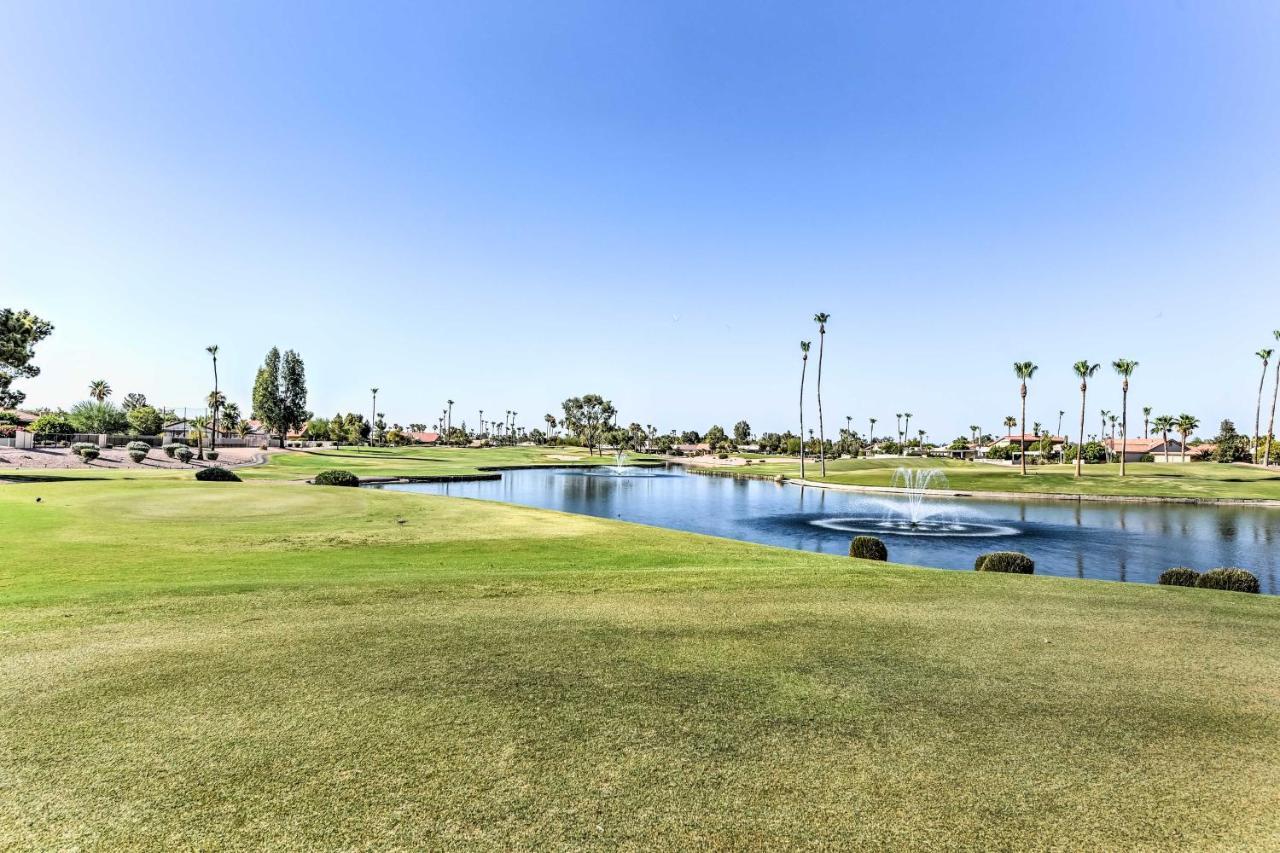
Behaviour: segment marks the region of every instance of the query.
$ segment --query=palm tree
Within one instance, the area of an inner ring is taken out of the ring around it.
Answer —
[[[817,382],[817,401],[819,417],[819,449],[821,476],[826,477],[825,454],[825,435],[823,421],[823,411],[821,391],[822,381],[823,356],[825,336],[825,325],[829,319],[829,315],[825,313],[816,313],[813,318],[819,327],[820,343]]]
[[[1254,463],[1257,464],[1261,450],[1260,439],[1260,414],[1263,389],[1269,362],[1274,353],[1274,348],[1262,348],[1255,354],[1262,360],[1262,369],[1259,384],[1255,414],[1254,449],[1253,457]]]
[[[218,426],[219,406],[226,401],[220,398],[218,387],[217,355],[219,349],[218,345],[211,345],[206,347],[206,351],[211,355],[213,368],[214,381],[214,390],[211,396],[212,422],[212,429],[210,435],[210,449],[216,451],[216,441]]]
[[[1007,436],[1011,444],[1012,432],[1012,428],[1017,425],[1017,418],[1011,415],[1004,417],[1003,424],[1007,429]]]
[[[1153,409],[1151,406],[1144,406],[1142,410],[1144,417],[1144,440],[1149,438],[1149,433],[1150,419]]]
[[[511,442],[512,446],[518,443],[518,438],[519,432],[516,426],[516,417],[518,416],[518,412],[512,409],[511,416]]]
[[[548,427],[548,437],[554,437],[554,432],[557,422],[557,418],[552,414],[548,413],[544,415],[544,421]],[[651,426],[649,430],[653,430]]]
[[[1056,435],[1061,436],[1062,434],[1062,419],[1065,414],[1065,410],[1060,410],[1058,414],[1058,425]]]
[[[902,417],[902,413],[895,413],[895,417],[897,421],[897,425],[896,427],[899,446],[902,444],[903,434],[901,421]]]
[[[478,429],[479,433],[484,434],[487,432],[485,422],[483,418],[483,409],[479,409],[479,424]]]
[[[974,447],[974,459],[976,460],[977,456],[978,438],[978,432],[980,428],[978,425],[970,425],[969,428],[971,430],[973,449]]]
[[[1125,359],[1116,359],[1112,365],[1117,374],[1122,377],[1121,447],[1120,466],[1120,477],[1125,476],[1126,472],[1127,437],[1127,398],[1130,377],[1138,365],[1137,361]]]
[[[1273,444],[1271,437],[1275,435],[1274,430],[1277,395],[1280,395],[1280,361],[1278,361],[1275,372],[1276,376],[1270,413],[1268,431],[1268,438],[1266,447],[1264,451],[1264,466],[1269,466],[1270,462],[1272,444]],[[1276,340],[1280,342],[1280,330],[1275,330],[1273,334]]]
[[[800,465],[801,479],[805,479],[805,462],[804,419],[803,410],[804,390],[808,356],[812,344],[808,341],[801,341],[800,346],[802,353],[802,373],[800,387],[799,409],[800,425]]]
[[[370,447],[374,446],[374,434],[373,425],[376,420],[376,413],[377,411],[376,400],[379,389],[376,386],[371,389],[372,395],[372,408],[371,410],[372,418],[370,422],[370,432],[369,437]]]
[[[1087,359],[1076,362],[1073,366],[1074,373],[1081,379],[1080,390],[1082,397],[1080,419],[1079,444],[1077,448],[1075,472],[1076,477],[1082,477],[1082,465],[1088,380],[1099,370],[1100,364],[1091,364]]]
[[[1169,461],[1168,434],[1175,427],[1176,421],[1172,416],[1167,415],[1158,416],[1152,421],[1152,425],[1161,433],[1164,446],[1164,459],[1166,463]]]
[[[237,425],[241,418],[241,412],[238,404],[231,402],[225,402],[220,406],[223,419],[227,424],[232,425],[228,428],[233,428]]]
[[[869,431],[866,455],[869,457],[871,453],[871,448],[874,443],[874,428],[878,418],[869,418]]]
[[[201,460],[205,459],[203,449],[203,439],[205,430],[209,428],[211,421],[208,417],[201,415],[190,420],[191,431],[196,435],[198,446],[197,458]]]
[[[1021,416],[1021,427],[1020,446],[1024,444],[1025,440],[1027,381],[1033,377],[1038,368],[1034,363],[1028,361],[1024,362],[1015,362],[1013,366],[1016,377],[1020,380]],[[1023,451],[1020,455],[1022,475],[1026,476],[1026,457],[1025,446],[1022,446]]]
[[[252,425],[246,420],[241,419],[236,423],[235,428],[236,433],[241,439],[245,439],[250,433],[252,429]]]
[[[902,455],[906,457],[905,437],[909,432],[909,423],[912,416],[911,412],[904,412],[904,427],[902,435]]]
[[[451,432],[451,411],[455,401],[451,399],[447,401],[448,407],[448,411],[446,423],[446,433]]]
[[[99,402],[104,402],[112,393],[111,385],[105,380],[100,379],[91,381],[89,385],[89,396]]]
[[[1187,438],[1193,431],[1199,427],[1199,421],[1194,416],[1187,414],[1180,414],[1177,419],[1176,423],[1176,427],[1182,438],[1182,461],[1185,462],[1186,458]]]

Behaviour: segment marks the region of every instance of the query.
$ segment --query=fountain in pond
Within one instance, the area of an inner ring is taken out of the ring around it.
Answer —
[[[927,497],[929,489],[944,489],[947,485],[947,478],[941,468],[916,468],[898,467],[890,484],[904,494],[905,501],[874,497],[872,501],[885,511],[881,517],[864,517],[817,519],[810,523],[820,527],[854,533],[944,537],[974,537],[1014,535],[1019,531],[1012,527],[960,520],[953,504],[941,503]]]

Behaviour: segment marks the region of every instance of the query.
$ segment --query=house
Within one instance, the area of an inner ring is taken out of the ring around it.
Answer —
[[[1107,439],[1102,442],[1111,458],[1118,460],[1123,452],[1124,462],[1139,462],[1144,456],[1151,455],[1156,462],[1163,462],[1167,450],[1170,462],[1181,461],[1182,445],[1177,439],[1170,438],[1167,442],[1162,438],[1130,438],[1126,440],[1116,439]]]
[[[1010,458],[1017,460],[1024,450],[1029,458],[1042,455],[1040,450],[1031,450],[1030,447],[1047,437],[1051,444],[1050,457],[1059,457],[1062,453],[1067,439],[1063,436],[1044,436],[1032,434],[1005,435],[989,444],[977,449],[977,458],[983,458],[989,455],[990,451],[996,448],[1012,447],[1013,452]]]
[[[440,433],[432,431],[408,431],[404,433],[413,443],[418,444],[434,445],[440,442]]]
[[[703,455],[711,452],[711,447],[709,443],[704,442],[700,443],[691,443],[677,444],[673,446],[673,450],[677,451],[681,454],[688,456]]]
[[[0,422],[11,423],[20,428],[28,428],[39,417],[36,413],[16,409],[14,410],[0,410],[0,414],[7,417],[0,418]]]

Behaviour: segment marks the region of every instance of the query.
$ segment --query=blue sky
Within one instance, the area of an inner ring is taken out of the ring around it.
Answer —
[[[0,11],[0,304],[33,309],[58,327],[37,352],[44,375],[25,384],[30,404],[71,405],[95,377],[171,406],[195,406],[211,385],[204,345],[219,343],[224,388],[247,408],[254,369],[272,344],[304,354],[315,411],[366,410],[373,384],[390,421],[430,421],[450,397],[458,419],[515,408],[530,427],[568,395],[596,391],[614,399],[623,420],[699,430],[746,417],[758,430],[794,428],[800,339],[816,338],[814,311],[831,313],[824,382],[828,421],[879,417],[879,430],[905,409],[935,438],[950,438],[974,422],[992,430],[1018,406],[1012,361],[1037,361],[1028,416],[1056,427],[1057,410],[1079,407],[1072,361],[1137,358],[1132,404],[1252,425],[1259,349],[1280,325],[1280,5],[1264,3],[478,3],[448,4],[8,3]],[[1097,381],[1088,410],[1119,407],[1119,383],[1109,372]]]

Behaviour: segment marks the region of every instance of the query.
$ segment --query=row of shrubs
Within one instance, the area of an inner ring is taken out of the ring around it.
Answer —
[[[1250,571],[1235,567],[1219,567],[1202,573],[1187,567],[1174,567],[1163,572],[1157,582],[1162,585],[1205,588],[1250,593],[1260,593],[1259,579]]]
[[[1193,587],[1251,593],[1260,593],[1259,579],[1250,571],[1234,567],[1215,568],[1204,573],[1185,567],[1176,567],[1167,570],[1160,575],[1158,583],[1162,585]],[[1008,551],[999,551],[980,555],[976,558],[974,566],[975,571],[1026,574],[1034,574],[1035,561],[1024,553]],[[884,542],[875,536],[856,536],[850,543],[849,556],[865,560],[888,561],[888,551]]]

